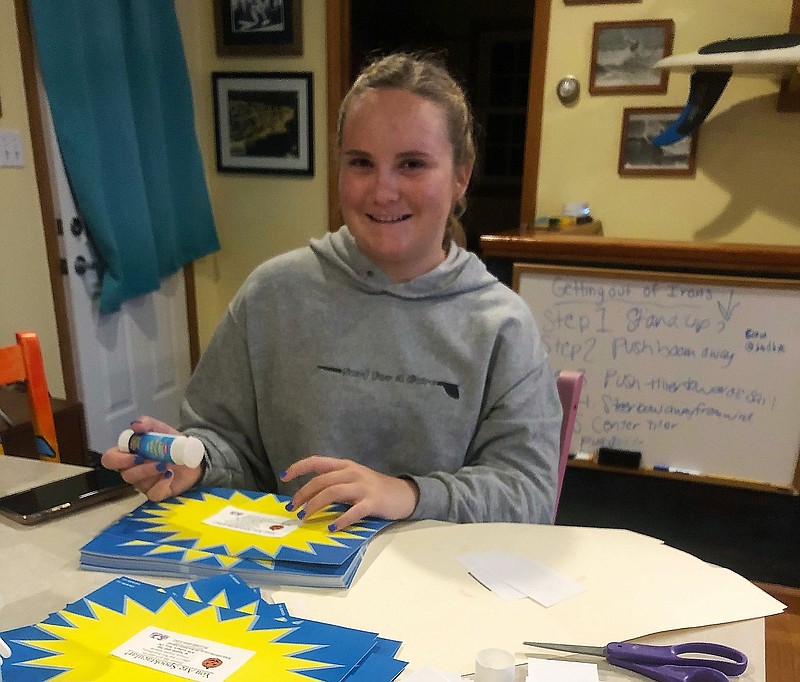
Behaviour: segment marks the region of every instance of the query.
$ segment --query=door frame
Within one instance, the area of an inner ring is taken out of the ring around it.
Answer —
[[[47,165],[44,131],[41,118],[41,102],[36,85],[35,53],[28,0],[14,0],[26,104],[32,147],[33,162],[39,198],[48,268],[49,273],[64,386],[67,400],[79,401],[78,384],[74,359],[75,349],[69,326],[69,310],[61,266],[61,258],[58,241],[58,233],[62,228],[57,222],[53,201],[52,181]],[[191,371],[196,367],[200,354],[196,293],[193,263],[189,264],[183,268],[185,283],[190,363]]]
[[[326,0],[328,112],[327,112],[329,136],[331,147],[328,159],[328,192],[329,230],[334,231],[341,225],[341,219],[338,201],[338,150],[336,146],[336,133],[339,106],[350,85],[351,53],[350,49],[351,31],[351,0]],[[536,214],[536,207],[544,101],[546,65],[552,0],[535,0],[531,56],[531,61],[520,211],[520,222],[533,224]]]

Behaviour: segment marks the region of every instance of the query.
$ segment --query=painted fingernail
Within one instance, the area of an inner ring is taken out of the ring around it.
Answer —
[[[286,477],[287,473],[287,471],[283,471],[279,474],[279,478],[282,479],[283,479]]]
[[[173,474],[172,470],[168,470],[164,472],[164,477],[165,479],[169,479]]]
[[[286,510],[290,512],[294,510],[294,505],[290,502],[286,504]]]
[[[337,529],[337,525],[336,523],[332,523],[328,526],[328,530],[331,532],[335,532]]]
[[[156,465],[157,472],[158,471],[166,471],[167,467],[166,463],[160,462]]]
[[[138,465],[144,463],[145,459],[144,457],[140,455],[136,455],[134,459],[134,464]]]
[[[298,519],[303,519],[305,516],[305,510],[300,510],[297,514]]]

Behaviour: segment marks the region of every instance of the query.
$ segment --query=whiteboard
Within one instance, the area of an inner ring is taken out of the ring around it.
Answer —
[[[534,314],[554,370],[583,370],[585,378],[572,444],[573,451],[595,452],[601,446],[642,452],[642,469],[666,466],[713,478],[729,479],[732,484],[749,482],[796,490],[800,447],[800,282],[796,281],[515,263],[513,285]]]

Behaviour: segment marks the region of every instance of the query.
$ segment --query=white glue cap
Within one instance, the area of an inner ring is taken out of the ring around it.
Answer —
[[[192,468],[197,468],[202,461],[205,453],[205,449],[203,443],[197,438],[190,436],[178,436],[173,443],[171,449],[171,455],[176,464],[183,465]]]
[[[129,448],[129,444],[130,438],[136,433],[131,429],[124,429],[120,435],[118,441],[118,449],[124,452],[130,452]]]
[[[2,665],[2,658],[8,658],[11,656],[11,652],[10,648],[2,638],[0,638],[0,665]]]

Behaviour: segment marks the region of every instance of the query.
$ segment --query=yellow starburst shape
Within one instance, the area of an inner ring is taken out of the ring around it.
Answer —
[[[178,678],[262,682],[306,682],[310,679],[337,681],[342,679],[353,666],[375,644],[372,634],[317,622],[260,616],[163,595],[162,600],[145,605],[129,596],[124,596],[124,606],[119,610],[86,598],[68,610],[64,610],[36,628],[43,636],[18,641],[39,653],[7,670],[10,679],[21,672],[28,679],[70,682],[135,680],[145,682]],[[306,630],[308,641],[302,641]]]
[[[328,528],[342,510],[333,505],[301,521],[285,509],[286,500],[271,494],[248,493],[223,489],[209,489],[190,493],[158,503],[146,503],[129,517],[140,526],[139,537],[146,540],[182,546],[223,555],[255,559],[283,559],[293,561],[312,560],[316,563],[340,564],[360,547],[367,537],[386,525],[385,521],[369,520],[332,532]]]

